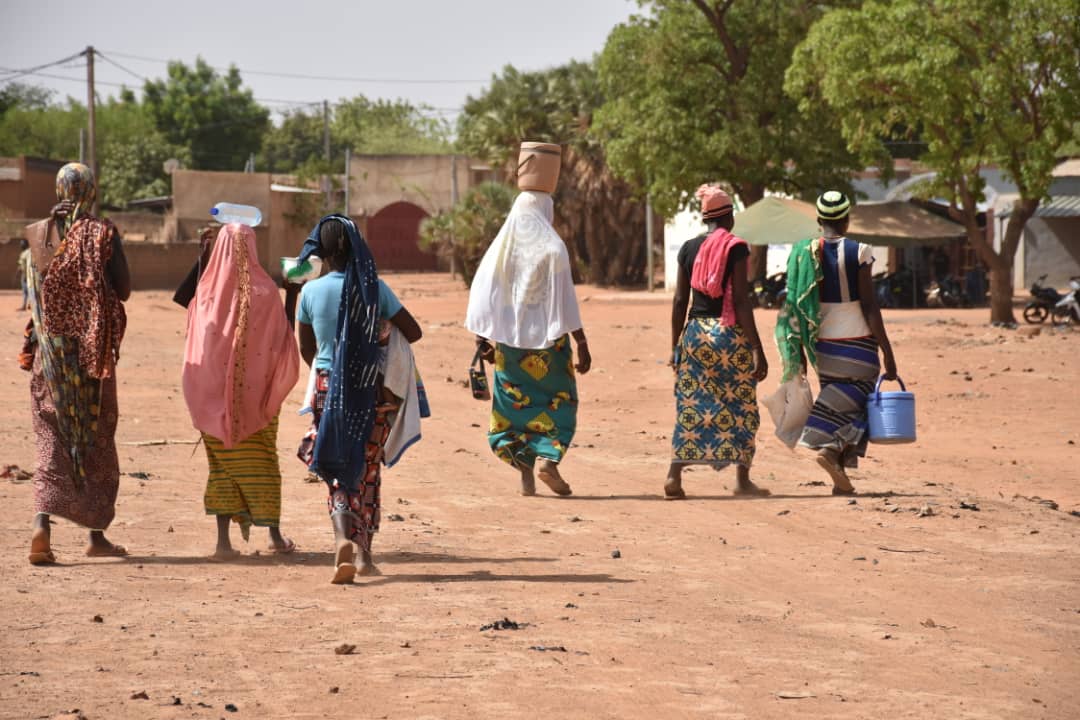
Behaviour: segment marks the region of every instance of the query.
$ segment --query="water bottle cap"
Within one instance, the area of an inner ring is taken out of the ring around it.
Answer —
[[[214,207],[210,209],[210,214],[215,216],[219,214],[220,210],[218,207]]]

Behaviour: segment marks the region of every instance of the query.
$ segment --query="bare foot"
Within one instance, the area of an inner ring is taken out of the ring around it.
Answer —
[[[686,494],[681,485],[682,479],[682,470],[681,466],[674,464],[670,464],[666,482],[664,486],[665,499],[670,500],[680,500],[686,498]]]
[[[354,552],[352,542],[345,539],[339,539],[337,545],[335,556],[335,573],[331,581],[332,584],[351,584],[354,578],[357,573],[357,569],[353,562],[354,558]]]
[[[851,495],[855,493],[855,489],[851,483],[840,463],[839,453],[831,448],[825,448],[818,452],[816,459],[817,463],[828,473],[834,484],[833,495]]]
[[[520,466],[521,478],[521,495],[526,496],[534,496],[536,493],[536,489],[534,471],[532,467],[524,466]]]
[[[268,531],[270,542],[268,549],[271,553],[280,554],[288,554],[294,552],[297,546],[293,540],[282,535],[280,529],[276,527],[269,527]]]
[[[572,494],[572,490],[562,477],[558,469],[558,464],[550,460],[542,459],[538,463],[538,467],[536,473],[540,480],[546,484],[555,494],[562,496],[568,496]]]
[[[221,562],[227,562],[235,560],[241,557],[242,553],[238,550],[231,547],[218,547],[210,557],[213,560]]]
[[[42,565],[51,564],[56,562],[55,556],[51,550],[49,529],[38,527],[33,531],[29,560],[32,565]]]
[[[86,555],[90,557],[122,557],[128,554],[126,548],[120,545],[110,542],[105,536],[103,531],[91,531],[90,536],[90,543],[86,551]]]
[[[733,494],[736,496],[757,497],[767,497],[772,494],[768,489],[760,487],[748,480],[739,484]]]
[[[356,575],[361,576],[376,576],[381,575],[381,571],[374,563],[372,555],[369,551],[361,551],[360,556],[360,563],[356,571]]]

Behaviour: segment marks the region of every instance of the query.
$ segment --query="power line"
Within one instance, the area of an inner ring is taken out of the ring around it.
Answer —
[[[50,67],[63,64],[69,62],[85,55],[85,51],[81,51],[63,59],[43,64],[33,67],[25,69],[18,69],[6,68],[0,69],[4,72],[13,73],[10,75],[0,79],[0,81],[9,82],[24,75],[33,75],[38,71]]]
[[[441,78],[441,79],[397,78],[384,78],[312,75],[297,73],[243,69],[237,68],[243,74],[285,78],[289,79],[368,83],[405,84],[472,84],[488,82],[486,80]],[[171,60],[111,51],[110,55],[140,61],[168,64]],[[232,69],[219,66],[209,66],[216,70],[226,72]]]
[[[135,72],[111,59],[110,57],[104,55],[99,51],[95,50],[95,55],[99,58],[136,78],[145,82],[150,82],[150,78]]]

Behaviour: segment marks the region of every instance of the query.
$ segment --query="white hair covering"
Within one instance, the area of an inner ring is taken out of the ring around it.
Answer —
[[[552,226],[553,202],[549,193],[524,190],[516,199],[504,224],[484,255],[472,282],[465,327],[479,336],[519,349],[545,349],[566,334],[582,327],[572,279],[569,256],[564,243]]]

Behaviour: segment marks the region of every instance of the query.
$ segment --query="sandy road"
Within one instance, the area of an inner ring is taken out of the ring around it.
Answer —
[[[375,547],[384,575],[346,588],[330,586],[331,542],[322,487],[305,483],[293,451],[303,429],[297,388],[282,418],[279,444],[285,479],[283,528],[301,547],[288,559],[267,555],[264,534],[256,534],[237,564],[212,564],[213,524],[201,511],[206,457],[190,445],[121,446],[124,476],[112,537],[133,550],[127,561],[82,558],[83,533],[62,520],[53,530],[58,567],[29,567],[30,484],[0,481],[0,718],[52,717],[78,707],[87,718],[629,718],[1074,718],[1080,715],[1080,519],[1068,513],[1080,509],[1080,330],[1027,337],[985,326],[986,311],[908,311],[886,313],[902,375],[918,396],[921,440],[914,446],[878,447],[854,476],[860,498],[831,498],[819,468],[778,444],[764,420],[754,473],[776,496],[765,500],[732,500],[733,475],[695,469],[686,476],[690,501],[673,503],[660,498],[673,414],[670,371],[665,366],[669,308],[664,297],[578,288],[596,369],[582,379],[579,433],[564,469],[575,496],[518,498],[515,473],[497,462],[485,446],[486,410],[462,385],[471,340],[460,327],[466,292],[442,276],[404,275],[387,278],[426,329],[417,353],[435,415],[424,427],[425,439],[384,477],[384,527]],[[184,317],[164,293],[138,293],[129,305],[130,325],[120,371],[120,442],[194,438],[179,387]],[[5,464],[33,465],[26,376],[14,365],[23,316],[6,311],[0,333],[9,360],[0,367]],[[480,626],[505,617],[526,625],[519,630],[479,631]],[[770,346],[774,372],[760,392],[775,388],[779,362]],[[758,312],[763,335],[771,333],[773,314]],[[351,656],[333,653],[341,642],[357,645]],[[5,293],[0,304],[15,307],[15,294]]]

